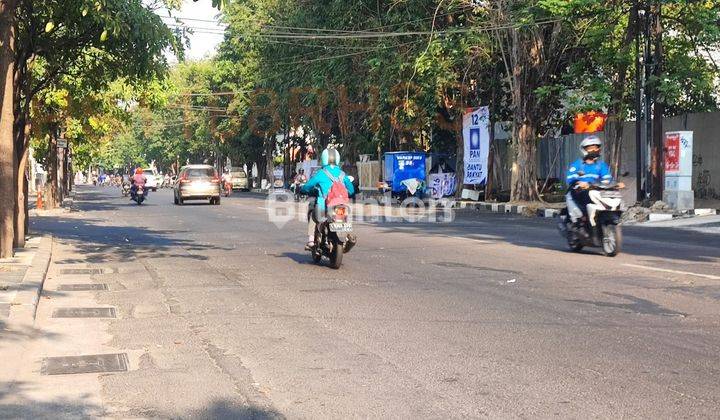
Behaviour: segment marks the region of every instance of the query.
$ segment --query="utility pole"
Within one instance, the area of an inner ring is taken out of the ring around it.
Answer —
[[[647,151],[648,145],[652,144],[652,113],[653,91],[650,82],[653,72],[653,68],[651,48],[652,48],[651,39],[652,37],[650,24],[653,20],[651,7],[646,4],[645,13],[645,18],[643,22],[644,28],[644,57],[643,62],[644,66],[644,113],[643,111],[645,126],[645,140],[644,147]],[[648,156],[646,153],[646,158],[644,162],[646,171],[645,184],[645,197],[646,199],[653,188],[652,184],[654,180],[651,173],[652,162],[648,162]]]
[[[650,177],[652,180],[651,196],[653,200],[659,200],[663,199],[664,182],[664,144],[663,121],[664,113],[665,109],[664,104],[664,99],[658,93],[661,91],[657,88],[661,82],[664,70],[663,60],[664,61],[663,41],[662,12],[661,3],[659,0],[655,0],[654,8],[652,29],[654,46],[652,71],[654,84],[653,128],[651,135],[651,164]]]
[[[643,180],[644,171],[643,158],[642,133],[642,128],[641,124],[643,112],[642,107],[642,74],[640,60],[640,47],[642,30],[641,29],[641,23],[644,18],[645,12],[639,0],[636,0],[636,6],[638,10],[636,24],[635,67],[635,79],[636,84],[635,89],[636,139],[636,198],[638,202],[644,201]]]

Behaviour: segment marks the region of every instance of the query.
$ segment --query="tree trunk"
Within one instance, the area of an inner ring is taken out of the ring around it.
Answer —
[[[0,4],[0,98],[1,101],[0,108],[0,197],[4,197],[0,202],[0,258],[10,258],[13,254],[15,196],[15,178],[17,158],[14,145],[13,127],[15,106],[14,99],[14,71],[15,49],[15,18],[16,0],[2,0]]]
[[[57,142],[57,134],[54,129],[50,137],[50,143],[48,152],[46,169],[47,173],[47,177],[44,195],[45,204],[47,209],[52,209],[57,207],[59,201],[58,180],[58,165]]]
[[[464,188],[464,141],[462,129],[462,125],[460,125],[460,130],[455,130],[457,139],[456,158],[456,181],[457,189],[455,193],[455,198],[459,200],[462,196],[462,191]],[[380,164],[383,164],[382,160]]]
[[[511,201],[535,201],[539,199],[537,188],[537,168],[536,157],[538,124],[548,112],[537,105],[538,101],[536,90],[539,86],[545,63],[543,53],[543,41],[539,34],[532,30],[523,31],[517,30],[512,32],[513,39],[511,57],[512,71],[513,142],[515,158],[511,174]]]
[[[62,149],[62,155],[63,156],[62,163],[62,178],[61,182],[62,186],[62,192],[61,196],[64,198],[69,195],[69,150],[67,147]]]
[[[26,174],[28,159],[28,150],[26,149],[18,162],[17,181],[15,216],[15,246],[18,248],[22,248],[25,246],[26,224],[27,182],[27,178]]]
[[[274,181],[274,165],[273,158],[274,142],[274,138],[266,138],[265,143],[265,160],[266,174],[266,178],[269,184],[269,188],[272,189]]]
[[[651,187],[651,200],[660,200],[663,198],[664,180],[664,141],[663,130],[664,98],[660,97],[658,86],[659,81],[662,80],[664,70],[663,66],[664,54],[663,48],[661,10],[661,4],[658,0],[654,6],[654,18],[653,33],[655,46],[654,47],[654,64],[653,75],[657,84],[653,87],[655,100],[653,110],[653,128],[651,150]]]
[[[625,107],[624,102],[625,86],[627,79],[627,74],[630,62],[623,58],[630,55],[630,49],[636,36],[638,12],[637,5],[634,5],[631,9],[624,37],[620,47],[618,56],[623,59],[618,65],[612,90],[611,97],[611,102],[608,112],[608,122],[606,132],[606,156],[612,171],[615,179],[617,179],[620,173],[621,154],[623,134],[624,129],[623,122],[625,115]]]
[[[494,158],[495,120],[496,116],[495,101],[495,91],[494,84],[491,96],[490,117],[489,149],[488,152],[488,162],[487,175],[485,189],[485,195],[484,200],[487,201],[494,199],[495,196],[492,190],[495,188],[494,181],[494,173],[495,169]]]
[[[27,176],[26,172],[28,163],[29,143],[31,127],[29,107],[25,109],[21,109],[16,119],[15,130],[15,144],[17,164],[16,181],[15,226],[15,247],[20,248],[25,247],[25,242],[27,219],[27,210],[26,206],[27,200]]]
[[[537,182],[537,164],[536,160],[537,144],[537,130],[533,122],[529,118],[522,121],[516,121],[513,128],[513,137],[515,140],[515,161],[512,168],[511,179],[511,201],[534,201],[538,199]]]

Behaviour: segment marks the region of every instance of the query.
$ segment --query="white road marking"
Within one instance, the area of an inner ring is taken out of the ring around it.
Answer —
[[[644,269],[654,271],[664,272],[676,274],[689,275],[694,276],[701,277],[713,280],[720,280],[720,276],[716,276],[705,274],[696,273],[684,271],[675,270],[659,268],[633,264],[622,264],[625,266],[636,268]]]

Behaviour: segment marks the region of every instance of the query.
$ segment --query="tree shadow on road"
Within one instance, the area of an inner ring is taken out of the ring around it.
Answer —
[[[523,247],[536,248],[569,254],[564,240],[558,233],[556,227],[557,219],[532,219],[509,215],[500,215],[488,213],[475,213],[471,215],[465,215],[449,223],[410,222],[374,223],[370,224],[386,232],[399,232],[417,234],[428,237],[445,236],[473,239],[479,242],[508,243]],[[630,255],[654,257],[671,260],[682,260],[700,262],[717,263],[720,256],[720,235],[671,228],[624,226],[625,244],[621,252]],[[581,254],[601,256],[600,248],[586,248]]]
[[[240,404],[227,400],[217,400],[204,407],[184,413],[164,413],[149,407],[137,408],[127,412],[118,413],[109,411],[90,400],[94,397],[88,394],[83,394],[76,398],[57,398],[41,400],[29,395],[33,390],[33,384],[26,382],[19,381],[15,382],[0,382],[0,418],[14,419],[19,418],[35,419],[44,418],[50,419],[65,418],[94,418],[108,416],[113,418],[134,417],[220,419],[246,419],[250,420],[277,419],[284,419],[283,415],[272,409]],[[115,395],[114,398],[122,398],[122,395]]]
[[[35,232],[53,235],[55,239],[61,242],[72,242],[82,258],[73,258],[55,261],[61,263],[97,263],[115,261],[132,261],[138,258],[166,258],[171,257],[201,260],[207,260],[208,257],[191,253],[190,251],[211,250],[232,250],[230,248],[198,243],[194,240],[179,238],[188,231],[170,230],[158,230],[141,227],[110,225],[100,220],[95,219],[52,216],[34,217],[32,223],[32,228]]]

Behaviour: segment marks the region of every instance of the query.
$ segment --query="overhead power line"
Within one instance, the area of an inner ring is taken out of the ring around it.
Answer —
[[[527,23],[484,26],[477,26],[461,27],[443,30],[429,31],[396,31],[388,32],[384,31],[366,32],[334,33],[295,32],[289,31],[267,30],[256,33],[232,33],[231,36],[250,39],[255,38],[278,39],[316,40],[345,39],[367,39],[401,37],[407,36],[444,35],[477,32],[485,32],[506,29],[519,29],[523,27],[539,25],[544,25],[563,21],[565,19],[553,19],[549,20]],[[175,27],[189,29],[199,33],[226,35],[227,31],[221,29],[209,28],[200,28],[184,27],[180,25],[175,25]]]

